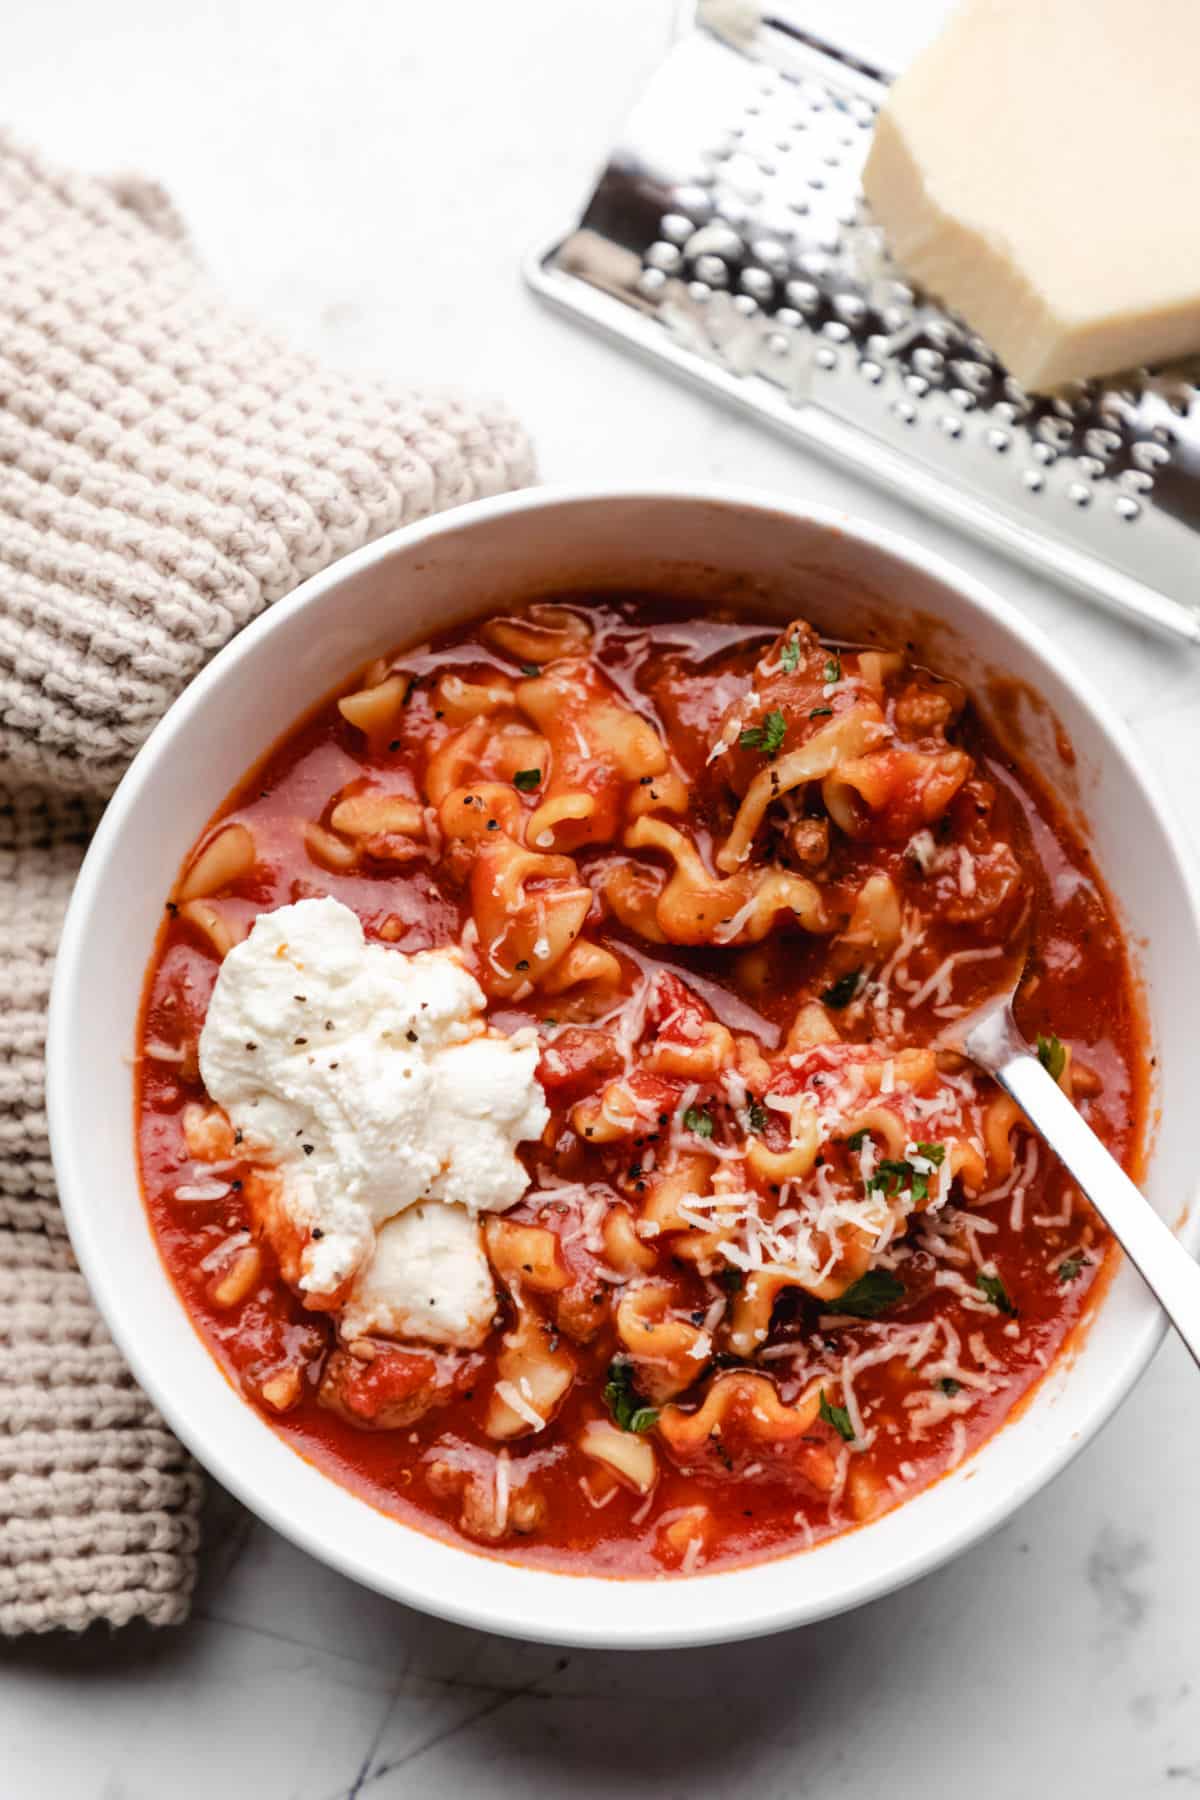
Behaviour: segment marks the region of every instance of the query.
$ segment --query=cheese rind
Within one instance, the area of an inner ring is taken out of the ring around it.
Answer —
[[[967,318],[1024,387],[1039,391],[1200,350],[1200,222],[1180,188],[1200,156],[1200,109],[1195,102],[1195,69],[1200,58],[1200,8],[1191,0],[1157,0],[1145,9],[1115,0],[969,0],[893,87],[881,112],[863,175],[864,190],[898,263],[913,280]]]

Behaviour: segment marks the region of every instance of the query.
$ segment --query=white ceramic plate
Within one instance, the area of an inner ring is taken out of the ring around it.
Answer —
[[[65,924],[52,999],[48,1059],[50,1125],[55,1165],[74,1248],[103,1314],[141,1384],[195,1455],[257,1514],[316,1556],[383,1593],[454,1620],[514,1635],[577,1645],[646,1647],[726,1641],[819,1619],[878,1596],[935,1567],[982,1537],[1057,1473],[1112,1413],[1147,1365],[1164,1323],[1131,1269],[1119,1272],[1079,1353],[1054,1370],[1022,1413],[955,1473],[885,1517],[803,1555],[687,1579],[623,1581],[536,1571],[433,1539],[376,1511],[299,1458],[231,1387],[193,1329],[160,1261],[143,1208],[134,1154],[131,1056],[143,979],[165,898],[181,861],[206,821],[256,759],[311,704],[374,655],[465,617],[566,590],[656,589],[702,601],[738,597],[807,617],[835,636],[915,638],[938,669],[959,678],[984,702],[994,671],[1029,684],[1048,704],[1026,718],[1034,755],[1090,823],[1093,850],[1114,894],[1143,978],[1158,1069],[1158,1123],[1147,1188],[1153,1204],[1172,1220],[1189,1208],[1196,1179],[1191,1037],[1200,1009],[1197,896],[1179,835],[1110,710],[1027,622],[985,588],[912,543],[839,514],[750,493],[692,487],[589,492],[540,490],[474,504],[382,540],[313,579],[243,632],[190,687],[151,736],[110,805],[86,861]],[[1050,712],[1060,721],[1077,753],[1073,770],[1059,762]]]

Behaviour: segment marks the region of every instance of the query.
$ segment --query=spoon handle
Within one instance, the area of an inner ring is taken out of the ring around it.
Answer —
[[[1136,1187],[1024,1041],[1018,1038],[1008,1054],[990,1066],[989,1071],[1048,1143],[1112,1231],[1172,1321],[1196,1361],[1200,1365],[1200,1266]]]

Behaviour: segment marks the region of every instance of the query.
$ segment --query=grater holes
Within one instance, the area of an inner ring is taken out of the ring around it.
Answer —
[[[783,274],[789,267],[789,255],[783,244],[774,239],[760,238],[751,243],[751,252],[757,262],[774,273]]]
[[[722,288],[729,285],[729,270],[719,256],[705,252],[696,259],[694,267],[696,277],[712,288]]]
[[[1159,442],[1142,440],[1134,443],[1130,450],[1130,457],[1136,471],[1144,471],[1148,483],[1151,474],[1155,469],[1170,461],[1170,454],[1166,447]]]
[[[1083,445],[1088,455],[1103,459],[1107,459],[1121,450],[1122,442],[1120,436],[1114,431],[1105,427],[1092,427],[1085,430],[1083,436]]]
[[[959,386],[967,388],[976,398],[980,398],[988,392],[992,384],[992,372],[988,365],[979,361],[957,358],[948,363],[949,372]]]
[[[713,206],[712,196],[709,190],[702,186],[690,184],[679,188],[674,196],[679,212],[667,215],[672,218],[688,215],[693,222],[700,223],[711,214]]]
[[[764,269],[752,266],[742,270],[739,279],[739,284],[744,293],[757,301],[765,303],[774,297],[775,289],[775,279]]]
[[[722,261],[741,257],[744,248],[742,238],[722,220],[714,220],[695,231],[684,245],[685,256],[692,262],[698,261],[701,256],[710,255]]]
[[[805,280],[793,279],[786,282],[784,291],[790,304],[803,314],[814,312],[819,308],[821,300],[820,290],[814,283]]]
[[[751,209],[738,192],[729,186],[717,192],[715,212],[729,227],[740,230],[751,223]]]
[[[1072,428],[1069,420],[1047,414],[1037,419],[1034,429],[1037,440],[1058,450],[1064,450],[1070,447],[1072,436]]]
[[[645,260],[651,268],[668,273],[675,273],[682,264],[683,258],[679,245],[660,239],[650,246],[645,254]]]
[[[841,322],[850,330],[857,330],[861,328],[866,318],[868,309],[864,300],[858,295],[850,293],[844,293],[833,295],[832,304],[835,313]]]
[[[926,320],[923,327],[925,336],[932,347],[947,355],[954,346],[955,335],[951,327],[946,321],[938,319]],[[911,290],[907,290],[910,303],[915,299]]]

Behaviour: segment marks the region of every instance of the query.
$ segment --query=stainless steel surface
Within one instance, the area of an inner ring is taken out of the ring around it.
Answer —
[[[763,20],[736,0],[711,0],[697,15],[722,23],[722,32],[697,23],[681,33],[636,110],[575,230],[526,262],[527,279],[539,294],[705,389],[1081,592],[1157,628],[1200,643],[1200,443],[1199,358],[1166,371],[1077,386],[1053,400],[1024,393],[965,325],[913,291],[894,268],[860,193],[860,174],[886,81],[882,73],[805,34],[794,4]]]
[[[1104,1219],[1164,1309],[1195,1359],[1200,1365],[1200,1267],[1098,1139],[1019,1032],[1012,1011],[1013,991],[1006,991],[943,1033],[943,1042],[961,1049],[971,1060],[997,1080],[1061,1160],[1098,1213]]]

